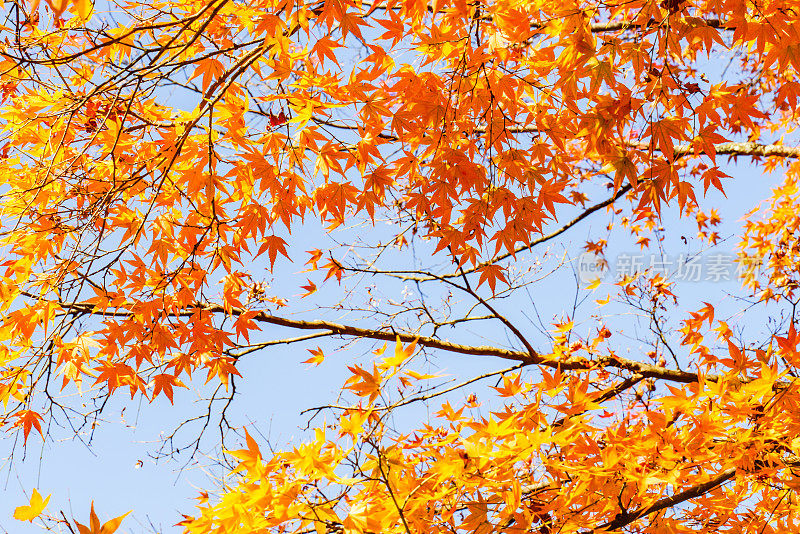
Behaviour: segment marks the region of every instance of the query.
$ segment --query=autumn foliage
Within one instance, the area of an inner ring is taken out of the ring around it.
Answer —
[[[800,352],[795,313],[800,294],[800,157],[796,130],[800,89],[800,14],[796,0],[371,0],[97,0],[6,0],[0,11],[0,414],[4,445],[12,458],[39,444],[94,431],[108,399],[159,404],[165,417],[200,394],[212,398],[198,427],[180,423],[159,450],[160,458],[200,455],[207,440],[221,440],[227,473],[174,521],[184,533],[583,533],[608,531],[769,533],[797,531],[800,481]],[[253,360],[278,370],[280,365],[331,366],[347,375],[324,407],[286,399],[307,432],[301,444],[264,443],[250,427],[230,423],[238,384],[257,379],[241,368]],[[583,250],[609,267],[619,250],[660,255],[677,238],[694,251],[733,250],[738,281],[725,304],[646,264],[622,276],[587,281],[571,275]],[[54,531],[110,534],[123,526],[123,516],[101,522],[91,502],[89,519],[68,517],[32,486],[14,516]],[[752,197],[745,180],[774,181],[771,198]]]

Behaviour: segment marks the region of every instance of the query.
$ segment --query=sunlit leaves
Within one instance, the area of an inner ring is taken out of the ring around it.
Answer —
[[[740,245],[741,255],[739,262],[747,283],[764,300],[777,299],[781,294],[791,298],[795,293],[800,282],[796,259],[800,250],[794,230],[800,223],[796,208],[798,197],[798,164],[792,164],[788,170],[783,184],[774,190],[773,196],[766,204],[761,212],[755,212],[748,218]]]
[[[794,313],[800,274],[798,166],[786,166],[786,180],[763,211],[746,219],[738,264],[757,300],[791,307],[759,342],[746,343],[715,301],[677,317],[679,291],[668,276],[643,269],[620,277],[607,296],[595,301],[604,314],[579,317],[579,298],[547,318],[517,302],[542,275],[549,251],[569,245],[568,230],[586,220],[588,250],[600,255],[623,246],[649,251],[666,244],[670,216],[685,217],[706,246],[723,241],[719,217],[701,205],[739,178],[725,166],[727,158],[749,158],[770,172],[800,154],[792,148],[798,113],[798,39],[791,2],[486,2],[419,1],[387,2],[127,2],[110,15],[90,0],[15,3],[15,26],[2,29],[0,176],[3,262],[0,271],[0,391],[5,429],[23,439],[67,427],[118,396],[181,404],[175,389],[236,391],[234,377],[252,381],[240,363],[279,346],[313,366],[329,365],[332,339],[341,343],[349,372],[339,402],[312,410],[320,427],[294,450],[263,453],[247,430],[238,472],[184,526],[189,532],[384,532],[497,531],[580,532],[617,528],[759,530],[794,505],[771,488],[795,485],[797,392],[789,384],[798,360]],[[519,366],[451,384],[438,373],[437,350],[468,361],[487,355]],[[392,427],[411,403],[428,408],[428,418],[412,428]],[[757,502],[749,522],[720,526],[712,521],[741,517],[728,503]],[[77,525],[80,534],[111,534],[122,518],[101,525],[92,506],[89,526]],[[695,488],[729,469],[738,470],[711,499]],[[643,513],[660,498],[698,492],[662,514]],[[630,230],[630,244],[608,242],[619,220]],[[360,362],[351,360],[385,341],[395,344]],[[628,331],[605,324],[617,312]],[[47,501],[37,497],[26,518]],[[304,262],[302,279],[290,266]]]
[[[243,469],[252,470],[263,459],[258,445],[246,429],[245,428],[245,433],[247,448],[245,449],[233,451],[229,451],[229,454],[240,460],[240,464],[237,469]]]

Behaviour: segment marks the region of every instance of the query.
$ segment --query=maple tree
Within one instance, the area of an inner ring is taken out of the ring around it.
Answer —
[[[795,146],[800,80],[800,20],[796,3],[788,0],[630,0],[599,3],[575,0],[257,0],[67,1],[14,0],[3,3],[0,46],[0,248],[0,394],[3,431],[12,451],[58,437],[59,426],[78,435],[94,427],[111,397],[171,406],[186,402],[191,388],[210,392],[211,402],[187,448],[198,455],[206,427],[220,426],[228,475],[177,523],[187,533],[313,532],[322,533],[447,532],[772,532],[797,529],[800,480],[800,364],[795,310],[800,284],[800,149]],[[743,310],[729,313],[712,301],[684,313],[678,304],[690,292],[675,276],[645,267],[608,282],[578,280],[560,294],[565,314],[527,323],[522,303],[535,308],[535,292],[575,266],[548,246],[574,241],[602,262],[614,246],[658,252],[690,222],[699,233],[692,243],[713,250],[740,179],[728,163],[742,160],[781,183],[763,205],[754,197],[736,241]],[[336,403],[311,409],[309,438],[295,447],[263,447],[247,428],[231,428],[226,413],[246,375],[241,363],[288,345],[311,365],[338,365],[349,372]],[[14,517],[57,531],[112,534],[125,516],[101,523],[92,503],[89,524],[48,510],[48,500],[32,487],[30,502],[18,507]],[[435,369],[437,361],[458,356],[483,368],[452,383]],[[160,451],[178,456],[180,422]],[[751,330],[753,310],[768,310],[760,329]],[[645,328],[631,332],[631,315]]]

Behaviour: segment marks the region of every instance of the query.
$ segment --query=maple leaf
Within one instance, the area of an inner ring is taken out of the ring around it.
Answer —
[[[327,58],[334,62],[338,66],[340,66],[335,54],[333,50],[341,46],[337,41],[332,39],[328,36],[324,36],[316,41],[312,49],[312,53],[316,53],[321,64]]]
[[[498,386],[493,388],[503,397],[513,397],[522,391],[522,386],[520,374],[516,373],[512,377],[508,375],[503,375],[503,386]]]
[[[701,322],[706,319],[710,328],[714,320],[715,312],[714,306],[707,302],[702,303],[705,305],[699,312],[698,318]]]
[[[57,19],[62,15],[67,8],[69,0],[46,0],[48,5],[54,14],[54,18]],[[38,6],[38,1],[36,5]]]
[[[281,254],[291,261],[286,249],[287,244],[285,240],[275,235],[267,236],[262,238],[263,242],[256,255],[259,255],[266,251],[268,252],[268,256],[270,260],[270,269],[273,270],[278,253]]]
[[[403,374],[415,380],[428,380],[441,377],[440,375],[434,374],[422,373],[412,370],[406,370]]]
[[[307,279],[308,283],[308,285],[299,286],[306,291],[301,295],[301,299],[311,295],[317,291],[317,286],[309,279]]]
[[[208,360],[205,364],[208,370],[206,381],[207,383],[216,376],[228,390],[229,378],[232,375],[237,376],[241,376],[240,372],[236,369],[234,359],[226,357],[216,357]]]
[[[260,312],[253,310],[249,310],[240,314],[235,321],[234,325],[237,336],[242,336],[249,344],[250,340],[250,332],[254,330],[261,330],[261,328],[254,320],[255,317],[259,315]]]
[[[76,6],[77,12],[82,21],[85,23],[88,21],[93,10],[93,4],[92,0],[73,0],[74,5]]]
[[[385,370],[398,367],[400,366],[412,356],[416,350],[417,340],[413,341],[404,348],[399,336],[397,336],[394,355],[390,357],[384,358],[379,367]]]
[[[317,270],[317,265],[319,261],[323,256],[323,252],[318,249],[313,249],[315,250],[305,251],[311,256],[309,260],[304,264],[310,266],[307,271]]]
[[[166,373],[162,373],[153,377],[151,383],[153,387],[153,390],[151,398],[151,403],[162,391],[167,397],[172,405],[173,403],[173,387],[188,387],[184,384],[174,375]]]
[[[592,290],[597,288],[602,283],[602,279],[598,277],[588,284],[586,287],[587,290]]]
[[[673,161],[674,157],[674,140],[682,140],[686,138],[685,129],[686,131],[686,120],[680,118],[668,117],[658,121],[652,121],[644,135],[651,135],[653,143],[657,145],[668,161]]]
[[[355,366],[348,366],[348,370],[350,370],[353,375],[345,381],[344,388],[352,390],[358,395],[363,397],[367,397],[370,404],[377,398],[381,390],[380,386],[383,379],[377,366],[373,365],[373,370],[372,374],[357,365]]]
[[[344,272],[341,265],[335,259],[331,259],[322,267],[328,269],[324,281],[327,281],[329,278],[334,277],[337,279],[337,282],[341,283],[342,277]]]
[[[306,363],[315,365],[319,365],[323,362],[325,357],[323,351],[318,347],[315,349],[307,349],[312,355],[312,357],[308,359],[303,361],[302,363]]]
[[[189,79],[189,81],[202,75],[201,87],[204,92],[208,90],[214,80],[220,77],[220,75],[224,72],[225,68],[222,62],[215,58],[210,58],[200,61],[194,70],[192,75]]]
[[[567,321],[567,322],[556,324],[556,328],[554,331],[557,333],[565,333],[571,331],[574,327],[574,321]]]
[[[707,193],[710,186],[713,186],[724,195],[724,191],[721,179],[730,177],[729,175],[723,172],[716,167],[708,169],[704,172],[702,177],[703,181],[704,192]]]
[[[287,121],[287,115],[282,111],[277,115],[272,114],[274,113],[269,113],[268,117],[270,125],[272,128],[285,124]]]
[[[250,470],[262,460],[262,455],[259,446],[246,429],[244,429],[247,447],[248,448],[231,451],[225,451],[229,454],[240,460],[240,464],[236,469],[237,471],[243,469]]]
[[[38,490],[34,488],[31,495],[29,505],[25,505],[16,507],[13,515],[15,519],[22,521],[32,521],[41,514],[49,502],[51,495],[48,495],[44,500]]]
[[[26,444],[31,430],[35,428],[43,439],[44,438],[41,424],[42,416],[38,413],[32,410],[23,410],[13,415],[17,419],[12,426],[17,427],[22,426],[24,437],[24,443]]]
[[[93,500],[91,506],[90,519],[89,526],[84,525],[75,521],[75,524],[80,534],[112,534],[116,532],[122,521],[131,511],[105,522],[101,525],[98,517],[95,512]]]
[[[492,292],[495,293],[496,288],[496,284],[498,280],[504,283],[508,284],[508,282],[504,272],[504,268],[502,266],[495,264],[488,264],[479,268],[480,274],[478,286],[486,282],[487,282]]]
[[[605,299],[601,299],[595,300],[596,304],[599,306],[603,306],[609,303],[611,299],[611,294],[607,295]]]

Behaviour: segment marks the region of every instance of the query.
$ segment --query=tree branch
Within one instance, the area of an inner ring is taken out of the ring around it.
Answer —
[[[259,311],[250,318],[258,322],[302,330],[321,330],[331,334],[351,337],[389,341],[394,341],[398,338],[405,343],[415,342],[420,346],[443,350],[448,352],[468,355],[489,356],[520,362],[526,365],[539,365],[560,370],[588,370],[600,368],[612,368],[623,369],[647,378],[653,378],[682,383],[692,383],[700,381],[700,376],[695,373],[671,369],[620,357],[615,355],[593,360],[579,356],[560,359],[551,355],[546,355],[533,351],[519,351],[489,346],[464,345],[426,336],[372,329],[320,320],[309,321],[278,316],[265,311]],[[88,304],[61,302],[52,302],[69,313],[115,317],[133,317],[134,311],[112,311],[96,310]],[[177,316],[191,316],[198,307],[202,311],[238,316],[244,314],[247,310],[236,308],[227,309],[221,305],[195,303],[194,307],[170,315]],[[716,382],[719,377],[712,375],[704,375],[705,380]]]
[[[544,355],[536,352],[518,351],[488,346],[463,345],[425,336],[371,329],[319,320],[306,321],[276,316],[262,310],[250,318],[255,321],[303,330],[325,330],[334,334],[352,337],[389,341],[393,341],[397,338],[407,343],[416,341],[417,345],[461,354],[487,356],[493,356],[530,365],[537,365],[564,370],[588,370],[600,367],[607,367],[627,370],[640,375],[646,378],[650,377],[683,383],[695,383],[700,379],[696,373],[674,370],[616,356],[603,358],[598,360],[590,360],[583,357],[571,357],[560,359],[550,355]],[[245,310],[234,308],[227,310],[222,306],[217,305],[201,306],[204,311],[215,313],[227,313],[237,316],[243,314]],[[716,381],[718,377],[706,375],[705,380]]]
[[[669,508],[693,498],[698,497],[732,479],[736,474],[736,468],[729,468],[707,482],[694,486],[682,492],[660,499],[650,506],[641,508],[632,512],[622,512],[612,521],[596,528],[595,530],[600,530],[611,531],[618,530],[627,525],[647,515]]]
[[[620,21],[604,23],[594,23],[589,26],[592,33],[600,33],[632,29],[637,28],[635,29],[647,28],[660,25],[653,19],[644,24],[639,24],[628,21]],[[702,19],[706,26],[718,29],[731,30],[736,29],[728,26],[719,19]]]
[[[800,159],[800,147],[795,147],[776,144],[763,144],[752,142],[727,142],[714,145],[714,151],[718,155],[768,157],[770,156],[796,159]],[[681,157],[695,154],[695,148],[701,148],[691,144],[676,145],[673,152],[675,157]],[[642,150],[649,150],[651,145],[640,143],[630,145],[634,148]],[[707,152],[701,149],[697,153],[709,155]]]

